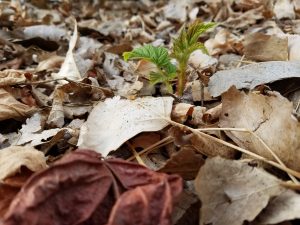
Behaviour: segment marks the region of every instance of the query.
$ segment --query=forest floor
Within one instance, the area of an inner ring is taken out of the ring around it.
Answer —
[[[172,225],[192,225],[196,224],[235,225],[298,224],[300,217],[300,96],[300,0],[206,0],[72,1],[24,1],[0,1],[0,225]]]

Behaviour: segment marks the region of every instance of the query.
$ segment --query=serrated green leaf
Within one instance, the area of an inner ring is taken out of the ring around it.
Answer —
[[[190,25],[186,30],[186,28],[182,28],[178,37],[178,38],[174,39],[173,42],[173,47],[172,56],[177,59],[177,61],[184,64],[188,62],[187,61],[189,57],[192,52],[200,48],[203,52],[207,53],[206,49],[202,43],[198,42],[200,35],[209,29],[215,26],[215,23],[209,22],[211,23],[201,23],[200,21],[196,21]]]
[[[168,54],[168,50],[166,48],[162,47],[157,47],[150,45],[147,45],[137,48],[130,52],[124,52],[123,55],[125,61],[129,60],[130,59],[144,59],[149,61],[155,64],[159,67],[163,67],[169,64],[170,63],[170,59]]]

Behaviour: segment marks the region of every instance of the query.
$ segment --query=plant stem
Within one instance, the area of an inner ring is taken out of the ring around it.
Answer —
[[[180,63],[179,68],[178,84],[177,91],[179,96],[182,96],[183,94],[184,89],[186,81],[186,70],[187,64],[185,63]]]

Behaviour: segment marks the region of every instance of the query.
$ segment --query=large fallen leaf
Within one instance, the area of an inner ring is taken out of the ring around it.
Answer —
[[[293,108],[293,104],[276,92],[270,92],[268,96],[252,93],[246,94],[237,90],[236,88],[232,87],[227,92],[222,95],[222,111],[220,119],[220,127],[225,128],[244,128],[254,132],[258,136],[259,136],[288,167],[300,171],[300,124],[295,117],[292,116]],[[226,131],[226,134],[236,143],[240,146],[269,159],[274,160],[273,156],[269,152],[255,136],[249,133],[243,132]]]
[[[21,167],[24,166],[26,167],[33,172],[38,171],[47,167],[46,163],[46,159],[43,153],[31,147],[27,146],[22,147],[20,146],[13,146],[2,149],[0,152],[0,180],[2,180],[6,178],[14,175],[20,171]]]
[[[177,176],[171,176],[161,173],[157,173],[137,164],[115,159],[102,160],[100,154],[89,150],[77,150],[58,161],[51,167],[33,175],[23,187],[11,204],[9,210],[5,215],[3,221],[2,225],[23,225],[27,224],[36,225],[50,225],[54,224],[71,225],[100,225],[109,224],[120,225],[124,224],[141,225],[149,225],[153,224],[162,225],[170,225],[171,221],[170,217],[174,200],[180,194],[182,187],[182,180]]]
[[[0,89],[0,121],[12,118],[19,118],[26,117],[30,115],[34,112],[34,108],[28,106],[16,100],[10,93],[5,90],[1,88]]]
[[[200,224],[223,225],[240,225],[244,224],[244,221],[253,221],[258,214],[266,207],[271,198],[280,194],[285,189],[280,185],[280,181],[274,176],[260,169],[251,167],[245,162],[228,160],[218,157],[210,159],[207,159],[205,163],[201,168],[195,181],[195,187],[200,199],[202,203],[200,219]]]
[[[107,156],[109,152],[115,150],[128,140],[139,133],[146,131],[157,131],[162,129],[168,125],[168,123],[164,118],[170,119],[170,114],[171,112],[173,99],[170,97],[165,97],[155,98],[153,97],[139,98],[135,100],[130,100],[120,99],[120,97],[116,97],[112,99],[108,99],[104,102],[102,102],[95,106],[88,118],[86,123],[81,127],[78,145],[82,148],[87,148],[94,149],[99,152],[104,156]]]
[[[210,79],[209,86],[209,91],[212,96],[216,97],[227,91],[230,87],[234,85],[239,89],[244,88],[248,89],[252,89],[259,85],[273,82],[279,80],[295,77],[300,78],[300,66],[299,62],[286,61],[271,61],[269,62],[264,62],[255,64],[251,64],[243,67],[229,70],[219,71],[213,75]]]

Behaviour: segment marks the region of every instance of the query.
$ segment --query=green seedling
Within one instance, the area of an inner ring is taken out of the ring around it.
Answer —
[[[150,74],[150,80],[151,84],[164,83],[169,91],[172,92],[171,82],[174,78],[178,77],[177,89],[178,96],[182,96],[183,92],[186,82],[186,71],[188,63],[189,58],[192,52],[199,49],[206,53],[208,52],[202,42],[198,42],[200,35],[209,29],[216,25],[213,23],[201,23],[200,21],[196,21],[187,28],[184,26],[181,30],[179,36],[173,40],[173,46],[172,51],[170,57],[167,49],[163,47],[156,47],[151,45],[147,45],[137,48],[130,52],[124,52],[123,55],[125,61],[132,59],[143,59],[151,62],[155,64],[157,68],[156,72],[152,71]],[[178,67],[171,63],[171,58],[176,59]]]

